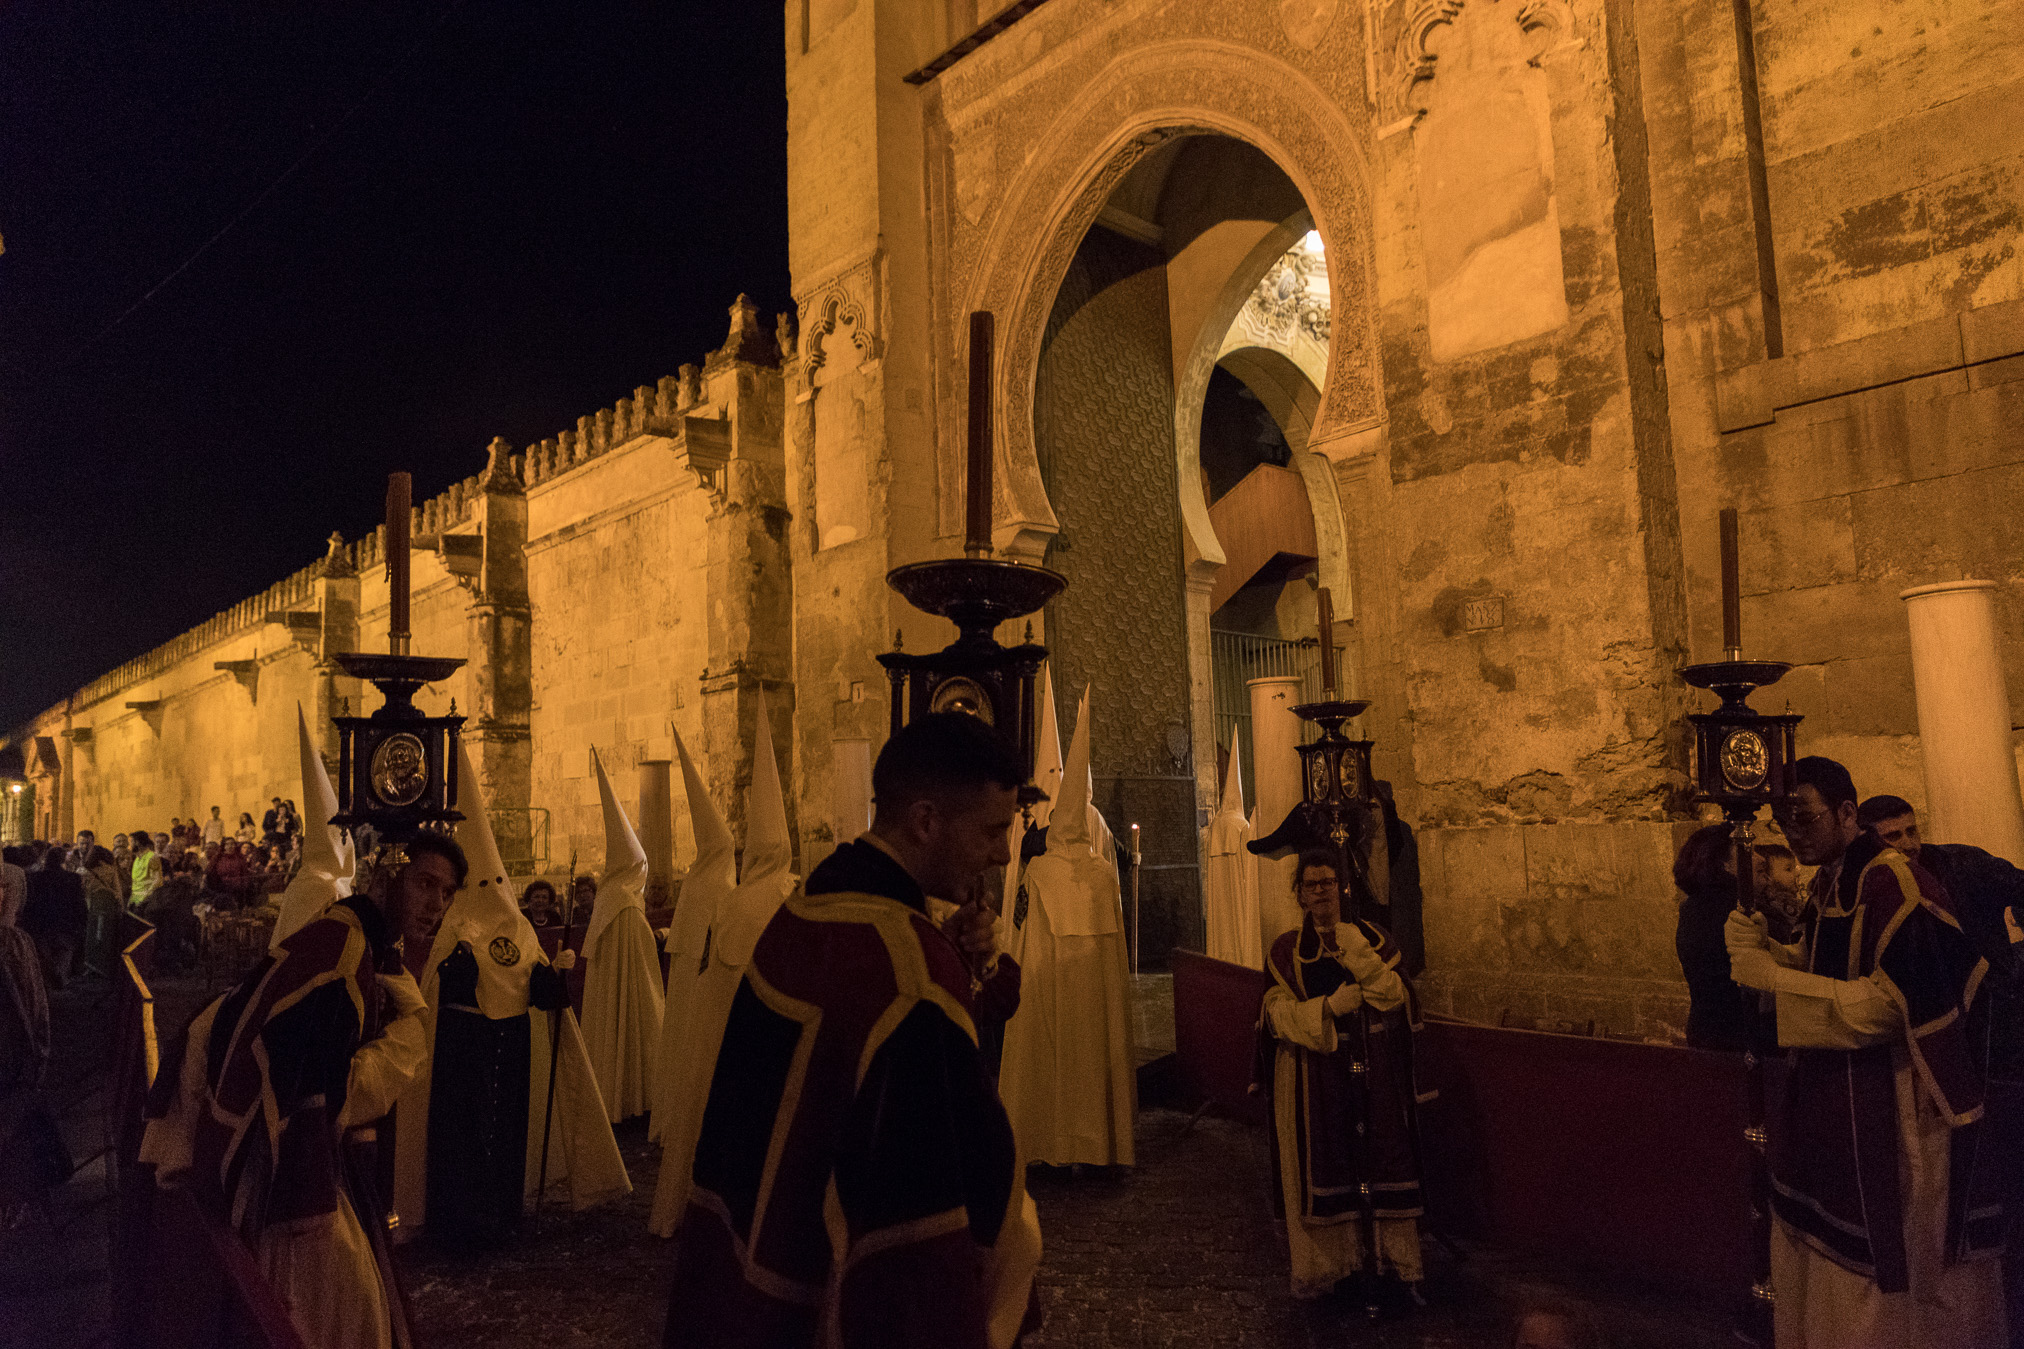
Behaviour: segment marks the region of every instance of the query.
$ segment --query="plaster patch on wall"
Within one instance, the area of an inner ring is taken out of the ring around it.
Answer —
[[[1568,321],[1554,176],[1551,117],[1544,72],[1531,64],[1531,41],[1508,11],[1473,6],[1433,33],[1427,44],[1441,58],[1441,79],[1433,86],[1427,114],[1415,131],[1421,239],[1426,258],[1429,335],[1433,359],[1440,362],[1550,332]]]

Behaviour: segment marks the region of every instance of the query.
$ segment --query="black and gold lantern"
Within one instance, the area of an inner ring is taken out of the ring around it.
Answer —
[[[1714,711],[1688,715],[1695,734],[1697,800],[1718,804],[1730,817],[1752,818],[1760,807],[1778,805],[1791,790],[1799,714],[1761,714],[1748,706],[1747,699],[1754,690],[1777,682],[1791,667],[1781,662],[1735,660],[1684,667],[1679,673],[1684,682],[1716,693],[1723,701]]]
[[[389,580],[389,650],[385,653],[339,653],[333,659],[346,674],[373,683],[383,694],[383,705],[367,717],[333,717],[341,741],[337,784],[340,812],[330,822],[347,830],[369,825],[395,851],[427,827],[445,829],[465,817],[454,807],[458,797],[459,738],[464,718],[455,714],[429,718],[412,701],[423,685],[445,679],[466,663],[462,658],[417,656],[409,653],[409,569],[410,479],[400,472],[390,478],[386,516],[386,552]]]
[[[891,682],[891,729],[895,731],[920,716],[943,711],[967,712],[991,724],[1017,749],[1030,775],[1037,751],[1037,677],[1048,650],[1032,641],[1030,624],[1023,644],[1007,648],[992,637],[998,623],[1033,613],[1066,586],[1060,574],[1033,566],[986,558],[955,558],[898,568],[888,574],[888,583],[916,608],[948,618],[958,626],[958,639],[938,652],[914,655],[897,650],[878,656]]]
[[[1293,706],[1292,713],[1322,729],[1318,739],[1295,748],[1302,762],[1302,801],[1267,835],[1246,845],[1252,854],[1277,859],[1310,849],[1326,850],[1338,859],[1335,870],[1343,888],[1345,911],[1352,916],[1374,916],[1368,906],[1388,903],[1388,896],[1376,896],[1370,884],[1370,849],[1385,845],[1371,827],[1375,794],[1371,765],[1373,741],[1349,738],[1341,727],[1369,707],[1368,700],[1338,699],[1333,640],[1334,624],[1330,592],[1324,587],[1317,592],[1317,626],[1321,636],[1321,701]]]
[[[458,792],[458,741],[464,718],[455,714],[428,718],[411,700],[422,685],[444,679],[465,663],[460,659],[349,652],[335,658],[347,674],[373,682],[384,695],[383,705],[369,717],[334,717],[340,740],[338,779],[340,814],[331,822],[349,830],[368,824],[385,842],[404,843],[426,825],[446,826],[464,818],[454,807]]]

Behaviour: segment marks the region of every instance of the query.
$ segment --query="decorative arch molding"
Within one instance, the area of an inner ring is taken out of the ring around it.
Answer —
[[[1192,575],[1211,578],[1226,558],[1212,527],[1200,483],[1200,434],[1202,411],[1211,375],[1221,354],[1224,336],[1272,265],[1313,226],[1311,209],[1285,221],[1259,241],[1226,281],[1222,293],[1190,343],[1188,359],[1176,377],[1175,430],[1183,522],[1187,532],[1187,566]]]
[[[958,319],[970,309],[989,309],[998,314],[1002,340],[995,361],[997,542],[1019,555],[1036,557],[1059,527],[1041,480],[1031,412],[1042,336],[1055,297],[1080,241],[1117,183],[1147,153],[1178,135],[1221,134],[1247,142],[1275,161],[1305,199],[1330,258],[1333,358],[1316,421],[1317,438],[1371,420],[1382,412],[1375,320],[1369,165],[1358,125],[1300,70],[1256,50],[1220,42],[1181,41],[1134,49],[1105,66],[1035,142],[1041,149],[1010,185],[1000,211],[975,249],[967,274],[950,275],[948,293],[963,300],[937,313],[944,395],[940,399],[940,533],[954,534],[961,510],[959,453],[963,371]],[[952,273],[967,259],[951,256]]]
[[[1425,101],[1437,74],[1438,54],[1431,50],[1432,41],[1439,28],[1452,25],[1469,4],[1506,6],[1522,31],[1537,38],[1531,58],[1536,65],[1540,56],[1571,38],[1574,28],[1573,13],[1566,0],[1421,0],[1407,15],[1391,47],[1386,71],[1380,76],[1384,121],[1417,117],[1427,111]]]

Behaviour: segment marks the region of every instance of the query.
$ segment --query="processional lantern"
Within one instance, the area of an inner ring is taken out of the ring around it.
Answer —
[[[911,656],[896,648],[878,657],[891,683],[891,730],[895,732],[914,719],[934,712],[959,711],[974,715],[997,728],[1016,747],[1030,778],[1037,751],[1037,678],[1048,650],[1032,641],[1030,622],[1023,644],[1007,648],[993,634],[1001,623],[1035,613],[1067,586],[1066,577],[1045,568],[992,557],[992,377],[993,315],[978,311],[970,316],[965,556],[900,566],[887,573],[887,583],[916,609],[950,619],[958,628],[957,640],[938,652]],[[1022,789],[1022,801],[1028,804],[1041,798],[1036,788]]]
[[[1778,805],[1792,790],[1799,714],[1768,715],[1749,708],[1747,698],[1756,690],[1774,684],[1792,668],[1787,662],[1744,660],[1741,648],[1737,513],[1733,508],[1720,511],[1721,565],[1723,596],[1724,660],[1687,666],[1678,673],[1687,684],[1716,693],[1722,701],[1714,711],[1689,715],[1695,733],[1697,801],[1717,804],[1739,829],[1748,832],[1759,808]],[[1739,896],[1750,874],[1746,867],[1739,876]]]
[[[383,705],[367,717],[341,716],[333,719],[341,737],[337,786],[341,812],[330,822],[347,830],[369,825],[385,842],[398,848],[426,828],[445,829],[465,817],[455,809],[462,716],[427,717],[412,701],[421,686],[443,680],[466,663],[462,658],[419,656],[410,653],[410,552],[411,478],[405,472],[390,476],[386,502],[385,546],[389,583],[389,633],[387,653],[338,653],[333,659],[346,674],[372,682],[383,694]]]
[[[1332,596],[1324,586],[1317,593],[1317,624],[1320,634],[1321,700],[1292,707],[1298,717],[1321,728],[1320,737],[1295,749],[1302,761],[1302,800],[1273,832],[1246,845],[1253,854],[1278,859],[1309,848],[1327,851],[1337,858],[1337,875],[1351,901],[1352,917],[1364,897],[1383,902],[1370,888],[1367,864],[1361,851],[1374,794],[1370,759],[1374,741],[1350,738],[1341,727],[1369,707],[1368,700],[1339,699],[1333,632]]]
[[[1792,668],[1784,662],[1744,660],[1741,641],[1738,518],[1735,508],[1719,512],[1724,660],[1688,666],[1677,672],[1687,684],[1716,693],[1722,701],[1715,711],[1688,715],[1695,734],[1697,802],[1716,804],[1730,823],[1736,906],[1747,914],[1756,910],[1754,834],[1758,809],[1781,804],[1795,788],[1796,728],[1802,717],[1796,714],[1768,715],[1751,710],[1746,699],[1756,690],[1774,684]],[[1736,1329],[1737,1337],[1768,1349],[1773,1342],[1772,1313],[1775,1296],[1769,1269],[1770,1195],[1765,1067],[1755,1045],[1745,1051],[1747,1101],[1745,1139],[1751,1154],[1753,1280]]]

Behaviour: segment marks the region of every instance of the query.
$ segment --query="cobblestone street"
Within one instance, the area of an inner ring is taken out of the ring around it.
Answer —
[[[1728,1343],[1719,1310],[1671,1295],[1583,1277],[1578,1272],[1475,1248],[1461,1264],[1429,1247],[1429,1310],[1370,1326],[1359,1307],[1343,1301],[1297,1302],[1287,1292],[1284,1246],[1265,1205],[1266,1141],[1262,1131],[1208,1117],[1188,1129],[1186,1115],[1156,1109],[1139,1117],[1140,1167],[1125,1175],[1036,1173],[1032,1181],[1047,1245],[1039,1284],[1046,1325],[1026,1342],[1033,1349],[1134,1349],[1157,1346],[1299,1347],[1356,1344],[1398,1349],[1448,1349],[1509,1344],[1513,1309],[1539,1298],[1584,1307],[1611,1349],[1710,1349]],[[664,1313],[668,1245],[645,1234],[645,1216],[658,1158],[636,1122],[620,1133],[637,1190],[628,1203],[580,1215],[554,1210],[530,1221],[516,1250],[479,1261],[449,1257],[419,1243],[403,1252],[421,1340],[430,1349],[655,1345]]]
[[[1353,1344],[1398,1349],[1452,1349],[1509,1344],[1514,1310],[1539,1299],[1583,1308],[1610,1349],[1711,1349],[1728,1343],[1720,1308],[1534,1259],[1473,1247],[1460,1263],[1429,1242],[1427,1310],[1369,1325],[1358,1306],[1344,1300],[1299,1303],[1287,1293],[1284,1245],[1266,1207],[1266,1138],[1261,1130],[1206,1116],[1190,1127],[1184,1113],[1155,1109],[1140,1114],[1138,1168],[1113,1174],[1036,1170],[1030,1182],[1041,1213],[1046,1252],[1038,1283],[1045,1325],[1026,1342],[1033,1349],[1217,1346],[1286,1349]],[[672,1245],[647,1235],[645,1219],[660,1157],[637,1119],[618,1132],[636,1190],[627,1201],[578,1214],[555,1205],[529,1218],[512,1251],[476,1258],[449,1254],[421,1239],[399,1251],[422,1349],[645,1349],[659,1343]],[[110,1343],[107,1239],[112,1212],[102,1166],[94,1159],[57,1195],[48,1220],[34,1213],[6,1238],[10,1276],[0,1283],[0,1347],[61,1349]],[[74,1155],[83,1162],[100,1144],[106,1003],[101,986],[79,985],[55,1000],[63,1069],[49,1085]],[[185,1020],[206,991],[189,979],[164,979],[157,986],[164,1033]]]

